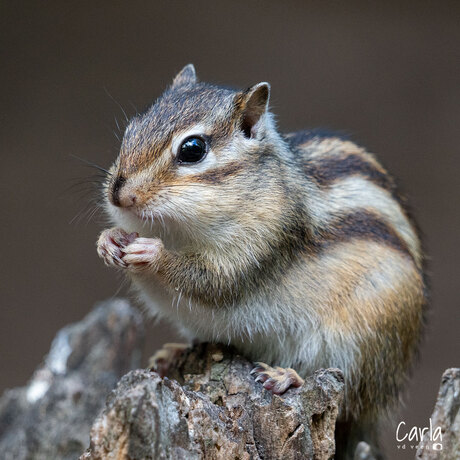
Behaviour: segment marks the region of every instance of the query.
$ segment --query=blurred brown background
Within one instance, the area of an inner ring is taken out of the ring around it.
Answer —
[[[67,323],[81,319],[97,300],[113,296],[122,281],[98,260],[95,249],[96,236],[102,228],[102,216],[74,218],[84,209],[90,198],[83,183],[68,191],[69,187],[94,173],[68,155],[77,155],[108,167],[117,154],[118,142],[112,131],[119,132],[114,117],[124,124],[119,104],[131,115],[151,104],[185,63],[194,62],[201,79],[242,87],[264,80],[272,83],[272,105],[283,131],[317,126],[343,130],[373,151],[400,180],[409,195],[424,234],[430,259],[433,302],[428,333],[400,420],[421,427],[427,426],[443,369],[460,364],[459,302],[457,291],[460,255],[458,240],[460,141],[460,2],[387,2],[377,7],[370,2],[280,2],[272,1],[182,2],[4,2],[0,4],[1,69],[0,122],[2,221],[0,340],[0,390],[25,383],[48,349],[55,332]],[[176,338],[170,328],[150,326],[146,355],[164,342]],[[390,458],[413,458],[414,453],[397,451],[393,424],[385,438]]]

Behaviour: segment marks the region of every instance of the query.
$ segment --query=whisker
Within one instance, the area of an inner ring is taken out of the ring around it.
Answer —
[[[140,114],[139,113],[138,109],[137,108],[133,102],[131,101],[129,101],[130,105],[132,106],[135,111],[136,115]]]
[[[89,217],[89,221],[96,213],[98,211],[103,208],[105,203],[102,194],[98,194],[98,196],[94,196],[94,191],[91,191],[93,198],[89,199],[90,200],[85,200],[86,202],[82,209],[69,221],[69,224],[73,224],[75,222],[79,223],[84,217]],[[88,189],[85,194],[86,197],[90,192]]]
[[[116,298],[120,294],[121,290],[127,286],[128,282],[128,277],[122,277],[121,280],[121,282],[119,286],[115,292],[112,297],[112,299]]]
[[[104,177],[93,176],[93,177],[89,176],[87,177],[72,179],[71,178],[69,182],[73,182],[68,186],[71,188],[76,187],[80,185],[92,184],[96,185],[100,185],[100,186],[104,184],[106,178]]]
[[[117,140],[119,141],[117,142],[121,142],[121,140],[119,136],[114,129],[113,131],[112,129],[112,132]]]
[[[105,173],[111,176],[112,174],[111,172],[104,168],[96,164],[89,161],[78,156],[73,154],[70,154],[68,155],[80,161],[89,166],[96,168],[96,169]]]
[[[125,111],[119,102],[115,100],[115,99],[109,92],[105,86],[104,89],[104,90],[106,93],[115,104],[119,107],[123,114],[125,118],[126,122],[129,122],[129,118],[128,118],[126,113]]]
[[[68,187],[63,190],[63,195],[65,196],[69,194],[73,195],[75,193],[81,195],[86,195],[89,193],[94,193],[94,191],[98,188],[95,183],[87,182],[83,182],[85,183],[77,183],[69,185]]]
[[[114,116],[115,122],[119,132],[121,131],[121,130],[118,120],[116,116]],[[118,135],[117,138],[118,140]]]
[[[79,211],[77,213],[69,222],[68,224],[71,225],[75,223],[79,223],[83,217],[87,212],[90,205],[91,204],[87,203],[86,206]]]
[[[87,212],[87,220],[86,224],[90,224],[89,223],[94,216],[99,212],[102,207],[101,203],[97,202],[96,202],[92,209],[89,210],[89,212]]]

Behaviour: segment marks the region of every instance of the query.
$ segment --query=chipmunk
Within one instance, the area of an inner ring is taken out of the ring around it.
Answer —
[[[344,371],[345,395],[338,419],[336,458],[352,458],[356,442],[363,440],[376,445],[376,424],[388,408],[394,403],[415,355],[423,327],[426,298],[422,251],[417,231],[392,178],[376,159],[362,148],[338,136],[312,131],[281,135],[268,108],[270,85],[264,81],[241,92],[198,81],[193,65],[188,65],[175,77],[170,87],[144,114],[133,117],[126,129],[118,158],[110,170],[104,188],[106,210],[115,227],[103,231],[98,240],[98,252],[106,264],[127,272],[148,310],[175,324],[187,338],[231,344],[251,359],[268,364],[258,364],[254,372],[268,390],[281,394],[290,386],[301,386],[302,378],[320,368],[336,367]]]

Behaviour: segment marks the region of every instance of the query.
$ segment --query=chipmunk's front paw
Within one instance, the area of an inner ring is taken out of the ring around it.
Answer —
[[[97,252],[107,266],[122,268],[126,268],[127,267],[126,263],[122,260],[124,248],[138,237],[138,233],[133,233],[129,234],[120,228],[111,228],[102,232],[97,243]]]
[[[296,371],[290,368],[285,368],[277,367],[273,368],[264,363],[257,362],[255,367],[251,372],[251,374],[256,376],[255,382],[263,382],[264,388],[273,393],[279,395],[284,393],[291,387],[299,387],[303,385],[304,381],[297,373]]]
[[[159,260],[164,247],[161,239],[143,238],[139,237],[122,249],[123,254],[121,259],[122,261],[130,271],[137,272],[142,272],[147,270],[154,271],[158,269]]]

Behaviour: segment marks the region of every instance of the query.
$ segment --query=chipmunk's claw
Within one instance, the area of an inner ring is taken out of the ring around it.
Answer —
[[[127,264],[122,260],[123,254],[123,249],[137,238],[138,234],[134,232],[129,234],[120,228],[113,228],[103,231],[99,237],[97,244],[97,252],[107,266],[119,268],[126,268]]]
[[[262,382],[264,388],[274,394],[280,395],[286,392],[290,387],[300,387],[305,381],[298,375],[296,371],[290,368],[272,367],[258,361],[255,368],[249,373],[256,376],[255,381],[258,382]]]

